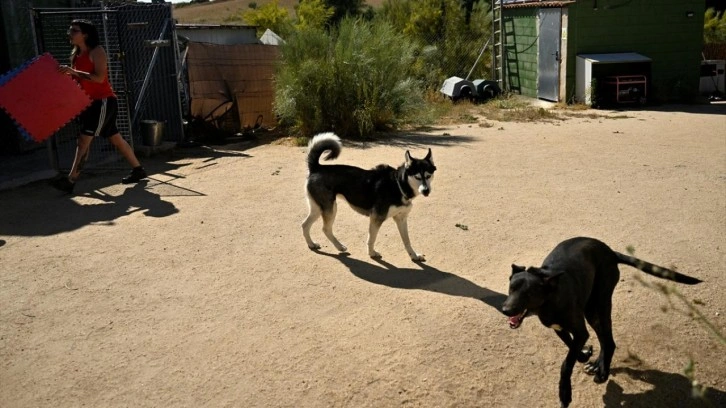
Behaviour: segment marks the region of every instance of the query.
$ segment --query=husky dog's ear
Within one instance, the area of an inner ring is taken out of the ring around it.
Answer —
[[[412,160],[409,150],[408,152],[408,149],[405,153],[405,166],[406,168],[410,167]]]
[[[425,160],[433,164],[432,153],[431,148],[428,149],[428,153],[425,157],[424,160]]]

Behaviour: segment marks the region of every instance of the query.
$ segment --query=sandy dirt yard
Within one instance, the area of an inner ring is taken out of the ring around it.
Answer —
[[[345,142],[339,162],[368,168],[380,163],[401,165],[406,150],[421,158],[430,146],[437,168],[431,196],[416,198],[408,224],[415,250],[426,255],[426,263],[414,263],[407,257],[393,221],[385,222],[378,239],[379,262],[368,257],[366,247],[367,219],[340,203],[335,231],[350,253],[340,255],[323,236],[320,222],[313,227],[313,238],[323,245],[321,252],[308,250],[299,226],[308,212],[303,189],[306,176],[305,148],[277,142],[234,143],[214,148],[177,149],[172,155],[144,160],[151,174],[149,181],[130,188],[116,183],[124,173],[89,175],[78,182],[76,196],[64,196],[41,182],[0,193],[0,407],[557,407],[559,369],[567,350],[555,334],[530,316],[518,330],[511,330],[499,308],[507,292],[510,264],[537,265],[558,242],[574,236],[594,236],[622,253],[632,246],[637,257],[705,280],[697,286],[672,285],[722,333],[726,330],[726,106],[674,106],[631,112],[587,111],[580,117],[538,123],[478,122],[386,136],[370,142]],[[650,283],[660,281],[624,265],[614,296],[614,335],[617,346],[608,383],[596,385],[578,363],[573,374],[573,407],[707,407],[691,398],[691,383],[683,373],[691,358],[695,363],[695,375],[714,406],[726,407],[726,347],[686,312],[682,302],[644,286],[636,277]],[[599,350],[592,331],[590,341]]]

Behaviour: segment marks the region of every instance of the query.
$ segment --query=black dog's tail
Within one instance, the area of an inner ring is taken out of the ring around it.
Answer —
[[[702,282],[701,280],[673,271],[669,269],[652,264],[631,256],[620,253],[614,251],[618,259],[618,263],[626,264],[636,268],[650,275],[680,283],[692,285]]]
[[[320,166],[319,160],[321,156],[326,150],[330,152],[325,156],[324,160],[332,160],[338,157],[342,149],[342,145],[339,137],[333,133],[323,133],[317,135],[309,142],[307,160],[309,172],[315,172]]]

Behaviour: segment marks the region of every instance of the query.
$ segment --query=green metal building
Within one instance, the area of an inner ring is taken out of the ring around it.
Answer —
[[[700,71],[705,0],[582,0],[560,1],[534,0],[500,0],[500,23],[495,12],[495,33],[499,23],[501,51],[495,58],[495,64],[501,64],[498,77],[504,88],[523,95],[558,102],[571,102],[593,103],[597,101],[634,102],[662,102],[693,97],[698,93]]]

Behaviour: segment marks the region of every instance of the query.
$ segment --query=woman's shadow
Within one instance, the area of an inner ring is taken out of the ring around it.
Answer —
[[[142,181],[126,189],[123,194],[116,196],[110,195],[105,193],[100,190],[94,190],[82,196],[96,199],[103,202],[113,204],[122,212],[121,216],[130,214],[137,211],[142,211],[145,216],[160,218],[172,215],[180,212],[172,203],[161,199],[161,196],[146,189],[147,182]]]
[[[8,210],[0,213],[0,235],[35,236],[49,236],[78,229],[92,224],[99,225],[113,225],[117,219],[141,211],[145,216],[154,217],[166,217],[180,212],[173,203],[163,200],[160,195],[144,189],[147,182],[143,181],[128,188],[120,195],[109,194],[98,188],[77,196],[95,199],[93,203],[81,203],[66,196],[53,201],[50,206],[47,198],[39,196],[35,199],[30,199],[25,202],[19,199],[7,204]]]
[[[652,407],[694,408],[709,407],[726,407],[726,392],[708,387],[703,398],[693,398],[691,381],[685,375],[646,369],[642,370],[628,367],[611,369],[613,375],[624,374],[634,380],[638,380],[650,384],[652,388],[637,394],[625,394],[623,389],[612,376],[607,385],[605,394],[603,398],[604,407],[608,408],[621,407],[639,408]]]
[[[442,271],[423,263],[417,263],[421,269],[405,268],[398,268],[380,259],[376,260],[378,265],[351,258],[348,253],[332,254],[316,250],[317,253],[337,259],[350,270],[353,275],[372,283],[400,289],[414,289],[425,290],[452,296],[467,297],[480,300],[499,311],[502,303],[506,299],[505,295],[477,285],[470,281],[454,274]]]

